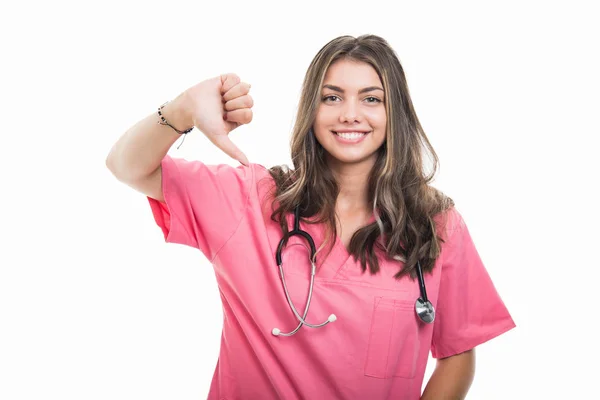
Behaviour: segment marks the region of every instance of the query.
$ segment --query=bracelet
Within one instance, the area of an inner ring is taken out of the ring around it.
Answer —
[[[193,126],[185,131],[181,131],[177,129],[168,122],[167,121],[162,114],[161,109],[170,101],[167,101],[158,108],[158,114],[161,120],[162,121],[158,121],[159,124],[168,126],[175,130],[178,134],[186,134],[193,130]]]

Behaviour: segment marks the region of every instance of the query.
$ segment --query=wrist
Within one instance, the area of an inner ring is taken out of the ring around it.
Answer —
[[[174,127],[178,130],[183,131],[187,130],[194,126],[192,119],[189,114],[185,105],[185,93],[182,93],[174,99],[165,104],[161,111],[164,118]]]

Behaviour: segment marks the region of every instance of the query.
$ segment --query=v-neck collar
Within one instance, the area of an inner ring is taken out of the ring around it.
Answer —
[[[336,234],[333,238],[334,242],[331,252],[327,254],[330,244],[324,247],[317,255],[317,261],[316,265],[317,269],[316,278],[334,278],[348,263],[357,264]],[[279,224],[271,219],[272,207],[271,203],[272,199],[268,193],[272,190],[273,180],[271,179],[258,185],[257,192],[259,196],[259,202],[271,251],[271,258],[275,265],[275,253],[282,236],[282,232]],[[320,247],[325,239],[325,224],[311,224],[300,218],[300,228],[308,233],[313,239],[316,249]],[[293,211],[285,214],[288,230],[293,229],[294,219]],[[375,216],[371,214],[371,217],[367,224],[369,224],[375,221]],[[307,219],[310,221],[312,217]]]
[[[317,276],[321,277],[328,276],[334,276],[340,268],[344,266],[349,259],[350,255],[337,236],[333,236],[333,247],[328,255],[327,254],[330,244],[326,245],[321,251],[317,253],[316,258]],[[301,218],[300,221],[300,229],[304,230],[312,237],[317,250],[322,245],[326,238],[326,228],[325,223],[314,224],[308,222]],[[294,218],[293,213],[289,213],[286,217],[290,228],[293,228]],[[317,217],[311,217],[306,220],[313,221]]]
[[[315,278],[332,278],[338,275],[341,270],[348,267],[348,263],[356,264],[357,263],[342,242],[340,236],[336,235],[333,237],[334,243],[330,253],[328,254],[330,244],[326,245],[316,256],[317,260],[316,264],[317,270]],[[301,229],[307,232],[313,239],[317,250],[322,245],[325,239],[325,223],[316,224],[308,222],[301,218],[299,224]],[[268,237],[271,242],[271,248],[276,251],[278,244],[282,237],[282,233],[279,224],[269,219]],[[287,213],[285,216],[289,230],[293,229],[294,223],[294,213]],[[367,224],[370,224],[376,220],[373,214]],[[314,219],[308,218],[309,222]]]

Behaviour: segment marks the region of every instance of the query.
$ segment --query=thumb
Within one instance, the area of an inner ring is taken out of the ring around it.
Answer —
[[[213,143],[220,149],[228,155],[234,159],[235,159],[244,165],[249,167],[249,162],[246,156],[231,140],[227,135],[217,135],[212,138]]]

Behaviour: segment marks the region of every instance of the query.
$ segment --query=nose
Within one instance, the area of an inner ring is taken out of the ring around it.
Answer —
[[[344,105],[341,107],[340,118],[341,123],[349,122],[351,123],[356,121],[360,123],[360,113],[359,108],[356,104],[356,102],[352,100],[344,101]]]

